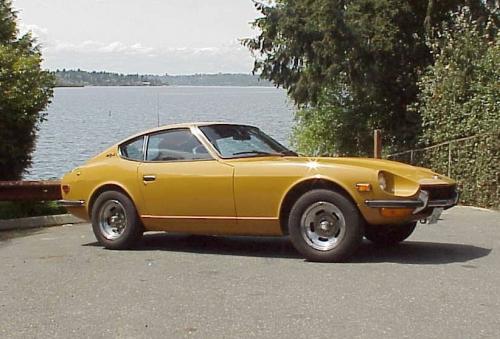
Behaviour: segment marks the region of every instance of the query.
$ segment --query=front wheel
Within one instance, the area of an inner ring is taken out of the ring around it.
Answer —
[[[346,260],[358,247],[363,237],[363,220],[357,208],[351,201],[341,194],[333,191],[322,189],[317,189],[306,193],[297,200],[290,212],[288,226],[291,240],[295,248],[308,260],[324,262],[340,262]]]
[[[143,234],[143,230],[134,205],[132,201],[123,193],[116,191],[108,191],[99,195],[94,204],[92,210],[92,224],[94,233],[98,241],[105,247],[109,249],[128,249],[134,246]]]
[[[409,237],[412,234],[416,227],[416,222],[406,223],[408,224],[386,225],[368,225],[365,230],[365,237],[369,240],[378,245],[387,246],[394,245],[403,241]]]

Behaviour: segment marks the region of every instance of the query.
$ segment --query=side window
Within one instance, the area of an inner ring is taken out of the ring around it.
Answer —
[[[144,136],[143,138],[142,136],[138,138],[121,145],[120,148],[120,153],[123,157],[127,159],[139,161],[143,161],[144,157],[143,148],[144,140]]]
[[[169,161],[192,160],[199,160],[212,159],[207,150],[191,132],[189,129],[179,129],[149,135],[146,160],[151,161]]]

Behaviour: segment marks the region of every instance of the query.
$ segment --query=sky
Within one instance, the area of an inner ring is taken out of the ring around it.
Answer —
[[[19,26],[21,33],[30,30],[41,45],[44,59],[43,67],[51,70],[64,69],[100,70],[124,73],[172,74],[215,73],[250,73],[253,66],[253,59],[249,51],[238,40],[242,38],[253,37],[258,33],[249,24],[259,15],[251,0],[12,0],[13,6],[18,12]]]

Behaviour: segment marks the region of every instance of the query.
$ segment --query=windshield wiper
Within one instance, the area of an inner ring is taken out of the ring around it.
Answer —
[[[272,153],[261,151],[255,150],[252,150],[248,151],[244,151],[233,153],[233,155],[242,155],[249,154],[266,155],[281,155],[278,153]]]
[[[280,154],[287,156],[297,156],[299,155],[295,152],[290,150],[288,150],[280,152]]]

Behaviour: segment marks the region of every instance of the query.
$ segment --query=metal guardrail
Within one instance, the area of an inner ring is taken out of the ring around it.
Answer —
[[[384,156],[388,159],[392,159],[395,160],[399,157],[409,155],[409,163],[415,166],[415,157],[416,153],[425,151],[445,146],[448,146],[448,150],[447,175],[451,177],[452,154],[453,144],[485,136],[483,135],[475,135],[473,136],[465,137],[457,139],[447,141],[443,142],[430,146],[421,148],[413,149],[401,152],[391,154]]]
[[[476,159],[474,154],[485,151],[493,151],[494,147],[498,147],[500,140],[500,131],[493,132],[476,135],[450,140],[426,147],[422,147],[383,156],[388,159],[419,166],[429,167],[432,162],[435,166],[434,170],[444,174],[457,180],[462,190],[462,197],[466,203],[473,204],[485,207],[491,207],[498,208],[498,204],[500,197],[500,169],[499,164],[492,159],[489,163],[485,158],[480,156]],[[476,172],[487,173],[486,175],[479,176]],[[481,162],[476,165],[477,160]]]
[[[62,199],[61,188],[60,181],[54,180],[48,180],[44,181],[0,181],[0,201],[49,201]]]

